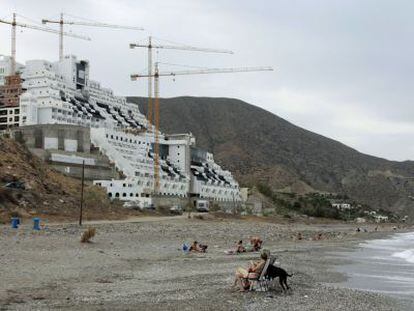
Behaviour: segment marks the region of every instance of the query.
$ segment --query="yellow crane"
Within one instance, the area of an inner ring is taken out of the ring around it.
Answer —
[[[42,23],[45,24],[50,23],[55,24],[59,24],[60,29],[59,30],[60,35],[59,38],[59,60],[63,60],[63,36],[64,30],[63,32],[64,25],[75,25],[93,27],[98,27],[118,29],[140,30],[144,30],[144,29],[140,27],[128,26],[117,25],[105,23],[96,22],[80,21],[71,21],[64,19],[64,16],[62,12],[59,20],[56,20],[42,19]]]
[[[158,44],[153,44],[151,35],[148,38],[148,43],[131,43],[130,46],[131,49],[138,48],[146,48],[148,52],[148,76],[151,77],[153,74],[153,49],[164,49],[177,50],[197,52],[214,53],[234,54],[231,50],[220,49],[206,48],[197,47],[186,45],[180,45]],[[153,78],[148,78],[148,102],[147,119],[150,124],[153,124],[153,120],[152,93],[152,79]]]
[[[16,27],[28,28],[31,29],[48,32],[53,33],[59,33],[59,32],[55,30],[34,25],[32,25],[21,23],[16,21],[16,13],[13,13],[13,17],[12,21],[8,21],[6,20],[0,19],[0,23],[11,25],[11,56],[12,60],[11,69],[11,75],[14,75],[16,70]],[[86,40],[90,40],[90,38],[83,36],[70,33],[62,32],[60,34],[61,36],[65,36]]]
[[[273,71],[273,68],[268,66],[256,67],[249,67],[227,68],[212,68],[196,70],[190,70],[170,72],[159,72],[159,68],[158,63],[155,63],[155,67],[154,74],[133,74],[130,76],[133,81],[137,80],[141,78],[145,78],[154,79],[154,96],[155,100],[154,115],[155,136],[154,147],[154,192],[155,194],[159,193],[160,186],[159,157],[159,133],[160,125],[159,92],[159,77],[173,77],[181,75],[215,74],[220,73],[254,72],[263,71]]]

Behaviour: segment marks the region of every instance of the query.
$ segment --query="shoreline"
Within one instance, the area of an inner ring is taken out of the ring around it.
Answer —
[[[93,244],[79,244],[81,230],[74,224],[55,224],[43,232],[33,233],[28,226],[16,232],[2,225],[0,243],[0,273],[4,281],[0,286],[0,303],[5,310],[54,308],[68,310],[124,310],[128,309],[175,310],[211,309],[220,310],[242,309],[255,310],[316,310],[404,310],[404,306],[395,299],[384,295],[338,287],[339,282],[345,280],[346,276],[333,270],[334,266],[342,264],[340,260],[330,258],[328,253],[357,247],[358,243],[371,239],[383,238],[397,232],[387,227],[387,231],[354,233],[355,224],[284,224],[259,221],[232,219],[215,219],[207,220],[179,218],[145,222],[109,222],[94,224],[98,232]],[[223,253],[241,238],[246,239],[251,235],[261,235],[265,241],[264,248],[270,249],[284,269],[295,275],[287,280],[293,291],[283,294],[277,282],[273,282],[271,292],[249,292],[244,294],[230,291],[235,269],[257,258],[259,254],[251,253],[230,256]],[[195,240],[209,244],[207,254],[184,254],[179,250],[181,243]],[[320,232],[328,238],[320,241],[311,241],[307,239]],[[300,231],[305,239],[298,242],[295,237]]]
[[[334,260],[345,256],[341,263],[334,267],[336,271],[345,275],[345,280],[337,284],[337,286],[347,288],[353,288],[357,290],[380,294],[392,298],[397,299],[406,310],[412,310],[414,307],[414,301],[411,294],[413,289],[412,276],[414,272],[414,266],[405,260],[397,258],[394,254],[412,247],[412,240],[407,240],[403,237],[409,237],[414,234],[414,230],[406,230],[377,236],[359,241],[340,251],[335,251],[329,254]]]

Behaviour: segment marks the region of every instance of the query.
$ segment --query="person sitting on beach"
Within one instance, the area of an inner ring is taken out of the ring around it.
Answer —
[[[322,240],[323,238],[323,237],[322,233],[318,233],[318,234],[314,236],[313,240]]]
[[[237,242],[234,248],[231,249],[224,252],[228,255],[232,255],[245,252],[247,251],[245,247],[243,245],[243,241],[241,240]]]
[[[253,252],[258,251],[261,249],[263,242],[260,238],[260,237],[255,236],[257,237],[251,237],[250,240],[250,245],[252,246],[252,250]]]
[[[251,284],[248,279],[253,279],[257,278],[262,271],[265,265],[266,261],[270,257],[270,252],[267,250],[262,250],[260,256],[260,260],[254,262],[250,262],[250,263],[247,269],[241,267],[237,268],[235,275],[235,279],[233,285],[233,287],[239,286],[241,293],[249,289]]]
[[[241,239],[236,245],[235,249],[236,253],[241,253],[246,252],[246,248],[243,246],[243,242]]]
[[[191,252],[198,252],[205,253],[207,249],[208,246],[206,245],[200,244],[196,241],[194,241],[190,247],[189,250]]]

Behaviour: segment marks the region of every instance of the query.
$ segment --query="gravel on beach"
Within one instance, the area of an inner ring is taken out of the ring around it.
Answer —
[[[363,239],[383,236],[384,232],[355,233],[355,226],[341,223],[308,225],[232,219],[191,219],[179,218],[155,221],[94,223],[97,233],[92,243],[80,243],[80,235],[87,225],[81,228],[73,224],[62,224],[50,225],[38,232],[32,231],[30,225],[24,225],[18,230],[0,225],[0,310],[221,310],[401,310],[405,307],[395,299],[378,294],[338,287],[337,283],[345,280],[345,276],[335,272],[334,267],[342,261],[331,257],[330,253],[352,247]],[[253,235],[261,236],[265,240],[264,248],[269,249],[283,268],[295,275],[287,280],[292,289],[284,294],[277,281],[273,282],[270,292],[257,291],[244,293],[231,290],[235,269],[240,266],[245,267],[249,261],[259,258],[257,253],[227,255],[223,252],[230,248],[241,238],[246,242]],[[182,243],[195,240],[208,244],[208,252],[204,254],[186,254],[180,250]],[[322,233],[322,240],[312,240],[318,233]],[[300,231],[303,240],[296,240]]]

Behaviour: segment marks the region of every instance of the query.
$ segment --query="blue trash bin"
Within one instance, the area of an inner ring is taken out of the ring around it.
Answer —
[[[11,225],[13,229],[18,229],[20,221],[19,222],[19,218],[17,218],[13,217],[11,220]]]
[[[40,218],[33,218],[33,230],[40,230]]]

